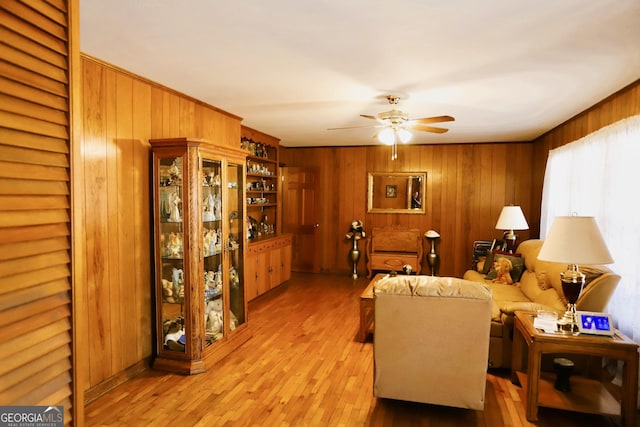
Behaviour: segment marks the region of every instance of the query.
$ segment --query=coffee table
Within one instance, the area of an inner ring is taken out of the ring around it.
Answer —
[[[365,342],[369,333],[373,333],[374,309],[374,302],[373,287],[376,282],[387,275],[386,273],[377,273],[372,279],[360,296],[360,324],[358,334],[358,341]]]
[[[583,335],[575,336],[541,332],[533,326],[534,312],[515,312],[514,333],[512,352],[512,381],[521,385],[526,395],[526,419],[534,422],[538,417],[538,406],[542,406],[588,413],[621,416],[623,425],[628,426],[635,426],[636,404],[638,389],[638,345],[619,331],[615,329],[615,335],[610,337]],[[571,392],[560,392],[554,388],[555,375],[541,372],[541,361],[543,353],[557,353],[589,355],[624,361],[621,396],[620,402],[612,396],[604,385],[599,380],[577,376],[571,377]],[[527,345],[527,370],[523,370],[524,349]]]

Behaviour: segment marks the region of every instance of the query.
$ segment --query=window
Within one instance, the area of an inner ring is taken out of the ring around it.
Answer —
[[[608,312],[612,314],[617,327],[636,341],[640,341],[640,294],[640,116],[634,116],[610,125],[574,142],[550,151],[544,181],[540,229],[543,240],[555,216],[576,214],[595,217],[615,262],[609,267],[622,277],[608,307]]]

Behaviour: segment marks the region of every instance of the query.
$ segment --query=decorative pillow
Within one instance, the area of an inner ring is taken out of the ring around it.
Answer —
[[[492,250],[486,250],[486,254],[485,259],[483,263],[483,269],[478,271],[485,275],[487,275],[490,270],[493,264],[493,254]]]
[[[495,249],[492,251],[494,255],[505,255],[513,257],[521,258],[521,254],[518,253],[518,254],[510,252]]]
[[[551,287],[548,283],[547,285],[546,277],[547,273],[546,270],[540,271],[536,270],[536,272],[535,272],[539,287],[542,290],[550,289]]]
[[[477,261],[475,270],[479,272],[481,272],[483,271],[486,259],[486,256],[480,256]]]
[[[535,273],[525,270],[522,275],[519,282],[519,287],[522,292],[529,300],[534,301],[537,296],[542,292],[543,292],[540,288]]]
[[[485,275],[489,273],[493,265],[494,259],[493,260],[494,255],[499,253],[503,254],[507,254],[515,256],[520,256],[520,254],[512,254],[508,252],[503,252],[502,250],[503,242],[494,239],[494,242],[492,248],[496,249],[486,249],[486,256],[484,262],[483,269],[478,271]]]
[[[491,270],[495,261],[496,261],[495,256],[498,255],[504,255],[514,257],[521,257],[521,254],[516,254],[508,252],[503,251],[498,249],[492,250],[487,250],[486,258],[482,272],[482,274],[488,274]],[[524,272],[524,267],[523,270]]]
[[[519,254],[515,255],[510,253],[506,254],[502,252],[495,251],[499,253],[495,253],[491,264],[491,268],[487,275],[486,275],[485,279],[490,280],[494,280],[497,276],[497,272],[493,265],[495,262],[501,258],[505,258],[509,260],[512,266],[510,272],[511,277],[514,283],[519,282],[525,267],[524,264],[524,259]]]

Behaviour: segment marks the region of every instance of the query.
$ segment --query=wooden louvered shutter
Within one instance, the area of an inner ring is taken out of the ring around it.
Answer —
[[[70,139],[70,90],[69,7],[75,8],[74,1],[58,0],[0,0],[0,327],[2,334],[0,347],[0,405],[64,405],[66,424],[73,423],[72,306],[71,302]]]

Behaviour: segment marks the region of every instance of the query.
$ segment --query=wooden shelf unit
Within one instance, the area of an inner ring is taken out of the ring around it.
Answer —
[[[292,245],[292,234],[282,234],[281,195],[279,160],[279,139],[242,125],[241,132],[241,148],[247,150],[246,195],[247,200],[246,207],[248,226],[255,225],[255,229],[250,237],[247,249],[247,258],[245,266],[246,290],[248,300],[256,298],[290,279],[291,275]]]
[[[262,237],[276,236],[281,230],[281,214],[279,156],[279,139],[242,125],[240,147],[247,152],[246,183],[246,203],[248,220],[251,227],[249,239],[250,242]]]

